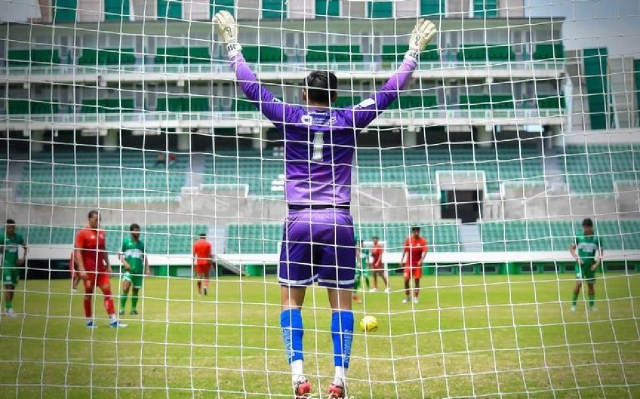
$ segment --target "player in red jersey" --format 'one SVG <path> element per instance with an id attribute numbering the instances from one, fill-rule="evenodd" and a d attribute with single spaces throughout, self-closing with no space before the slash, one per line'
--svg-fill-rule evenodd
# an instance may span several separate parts
<path id="1" fill-rule="evenodd" d="M 92 299 L 96 285 L 100 288 L 104 296 L 104 304 L 110 319 L 110 326 L 113 328 L 126 327 L 127 325 L 119 322 L 116 316 L 110 284 L 110 275 L 112 271 L 109 262 L 105 246 L 106 240 L 104 231 L 99 229 L 99 225 L 100 217 L 97 211 L 93 210 L 88 213 L 88 226 L 84 227 L 77 233 L 75 241 L 75 259 L 79 276 L 84 280 L 85 295 L 84 302 L 85 314 L 87 318 L 87 327 L 92 328 L 98 328 L 92 317 Z"/>
<path id="2" fill-rule="evenodd" d="M 212 265 L 212 246 L 206 239 L 206 234 L 202 233 L 199 239 L 194 244 L 193 248 L 194 266 L 197 282 L 198 294 L 202 295 L 203 290 L 202 283 L 204 279 L 204 295 L 206 296 L 208 292 L 210 270 Z"/>
<path id="3" fill-rule="evenodd" d="M 81 279 L 79 274 L 77 271 L 77 265 L 75 261 L 75 249 L 71 254 L 70 258 L 69 267 L 71 275 L 72 281 L 72 292 L 77 292 L 77 288 L 79 283 Z"/>
<path id="4" fill-rule="evenodd" d="M 384 267 L 382 261 L 382 255 L 384 251 L 383 246 L 379 242 L 379 238 L 375 235 L 372 239 L 372 245 L 370 250 L 372 259 L 371 263 L 371 267 L 373 275 L 373 289 L 370 291 L 374 292 L 377 291 L 377 279 L 379 275 L 381 277 L 385 285 L 385 292 L 390 292 L 390 288 L 386 277 L 384 271 Z"/>
<path id="5" fill-rule="evenodd" d="M 414 278 L 414 303 L 418 303 L 419 290 L 420 286 L 420 280 L 422 276 L 422 268 L 423 262 L 428 250 L 427 240 L 420 236 L 420 227 L 415 226 L 411 228 L 412 235 L 405 240 L 404 249 L 401 262 L 405 264 L 404 271 L 404 276 L 405 298 L 402 303 L 409 303 L 411 299 L 410 279 Z"/>

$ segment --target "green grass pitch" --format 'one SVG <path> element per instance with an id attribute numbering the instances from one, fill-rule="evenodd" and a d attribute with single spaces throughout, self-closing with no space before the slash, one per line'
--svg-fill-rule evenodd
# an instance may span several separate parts
<path id="1" fill-rule="evenodd" d="M 575 314 L 568 311 L 573 279 L 568 275 L 543 274 L 514 276 L 429 276 L 423 279 L 421 303 L 414 307 L 402 304 L 401 279 L 392 277 L 393 294 L 366 293 L 363 305 L 355 305 L 357 322 L 364 313 L 376 316 L 380 324 L 379 330 L 366 336 L 358 331 L 354 341 L 349 385 L 351 398 L 511 397 L 516 398 L 617 398 L 640 397 L 640 275 L 611 274 L 597 281 L 598 312 L 587 313 L 582 299 Z M 81 294 L 71 297 L 68 280 L 22 282 L 13 306 L 22 314 L 15 318 L 3 316 L 0 322 L 0 397 L 30 398 L 242 398 L 291 397 L 289 369 L 284 356 L 279 328 L 279 289 L 274 278 L 224 278 L 212 281 L 208 297 L 198 297 L 194 292 L 194 283 L 186 279 L 147 278 L 139 316 L 125 316 L 129 329 L 109 329 L 100 294 L 95 302 L 100 327 L 94 331 L 85 328 Z M 325 290 L 315 288 L 308 292 L 303 316 L 305 325 L 305 369 L 316 393 L 325 391 L 333 373 L 330 319 Z"/>

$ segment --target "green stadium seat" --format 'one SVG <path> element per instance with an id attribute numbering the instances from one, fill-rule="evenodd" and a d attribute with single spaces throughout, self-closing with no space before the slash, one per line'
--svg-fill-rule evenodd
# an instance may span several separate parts
<path id="1" fill-rule="evenodd" d="M 463 45 L 459 52 L 458 50 L 457 57 L 458 61 L 474 62 L 497 61 L 511 61 L 515 60 L 515 54 L 509 45 L 496 45 L 472 44 L 470 45 Z"/>
<path id="2" fill-rule="evenodd" d="M 32 100 L 30 102 L 30 110 L 32 114 L 55 114 L 59 113 L 58 103 L 46 101 Z"/>
<path id="3" fill-rule="evenodd" d="M 363 56 L 360 52 L 360 47 L 357 45 L 312 45 L 307 48 L 306 62 L 311 63 L 325 63 L 342 62 L 346 63 L 359 62 L 363 62 Z"/>
<path id="4" fill-rule="evenodd" d="M 382 45 L 382 61 L 387 62 L 401 62 L 404 57 L 404 54 L 408 51 L 409 47 L 407 44 L 393 44 L 389 45 Z"/>
<path id="5" fill-rule="evenodd" d="M 521 251 L 567 251 L 576 234 L 582 230 L 578 222 L 552 220 L 550 221 L 508 221 L 484 222 L 479 224 L 483 246 L 483 251 L 488 252 Z M 602 238 L 607 250 L 640 249 L 640 221 L 636 220 L 619 221 L 615 220 L 602 220 L 595 223 L 595 232 Z"/>
<path id="6" fill-rule="evenodd" d="M 81 113 L 127 113 L 134 112 L 135 108 L 135 100 L 133 99 L 122 98 L 122 99 L 85 99 L 82 104 Z"/>
<path id="7" fill-rule="evenodd" d="M 357 104 L 361 102 L 361 101 L 360 97 L 350 96 L 338 96 L 337 100 L 336 101 L 333 105 L 334 107 L 339 108 L 344 108 L 352 106 Z"/>
<path id="8" fill-rule="evenodd" d="M 156 55 L 154 59 L 154 63 L 162 65 L 165 64 L 183 64 L 187 62 L 188 54 L 188 48 L 184 47 L 160 47 L 156 49 Z"/>
<path id="9" fill-rule="evenodd" d="M 8 106 L 7 110 L 9 114 L 15 114 L 24 115 L 30 113 L 30 104 L 29 100 L 15 99 L 7 99 Z"/>
<path id="10" fill-rule="evenodd" d="M 545 95 L 537 97 L 537 104 L 538 108 L 543 109 L 562 109 L 566 108 L 565 100 L 563 95 Z"/>
<path id="11" fill-rule="evenodd" d="M 562 43 L 554 44 L 541 43 L 537 43 L 534 50 L 533 57 L 534 60 L 543 60 L 562 59 L 565 57 L 564 52 L 564 48 Z"/>
<path id="12" fill-rule="evenodd" d="M 34 66 L 47 66 L 60 63 L 59 51 L 56 49 L 31 49 L 29 50 L 8 50 L 7 54 L 8 58 L 7 63 L 8 66 L 19 66 L 23 67 Z"/>
<path id="13" fill-rule="evenodd" d="M 207 64 L 211 63 L 212 58 L 208 47 L 188 47 L 188 61 L 192 64 Z"/>
<path id="14" fill-rule="evenodd" d="M 437 100 L 437 96 L 422 96 L 404 95 L 400 95 L 396 101 L 390 105 L 390 109 L 403 109 L 401 110 L 420 109 L 433 108 L 438 106 Z"/>
<path id="15" fill-rule="evenodd" d="M 586 146 L 574 145 L 566 146 L 559 162 L 567 183 L 571 191 L 579 193 L 610 193 L 614 191 L 614 182 L 619 180 L 634 181 L 640 180 L 640 158 L 636 155 L 639 149 L 637 145 L 590 145 Z"/>

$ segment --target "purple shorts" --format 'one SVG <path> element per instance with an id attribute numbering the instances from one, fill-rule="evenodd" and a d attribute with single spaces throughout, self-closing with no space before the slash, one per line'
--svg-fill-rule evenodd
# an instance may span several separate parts
<path id="1" fill-rule="evenodd" d="M 352 217 L 347 210 L 333 209 L 324 209 L 320 210 L 307 210 L 291 211 L 288 215 L 285 222 L 279 269 L 279 281 L 282 286 L 308 286 L 317 281 L 320 286 L 331 288 L 352 288 L 355 281 L 355 274 L 356 258 L 353 223 Z"/>

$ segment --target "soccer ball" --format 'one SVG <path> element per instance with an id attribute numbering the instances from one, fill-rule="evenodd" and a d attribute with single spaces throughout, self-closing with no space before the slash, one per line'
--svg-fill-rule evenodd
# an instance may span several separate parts
<path id="1" fill-rule="evenodd" d="M 373 332 L 377 330 L 378 328 L 378 323 L 377 319 L 373 316 L 365 316 L 361 319 L 360 323 L 360 327 L 363 332 Z"/>

